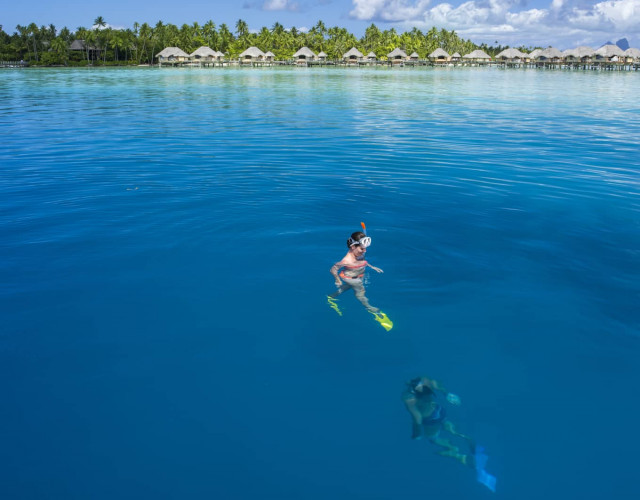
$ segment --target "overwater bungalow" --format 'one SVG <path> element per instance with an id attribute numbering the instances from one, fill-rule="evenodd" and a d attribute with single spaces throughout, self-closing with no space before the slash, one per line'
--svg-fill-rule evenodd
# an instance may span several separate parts
<path id="1" fill-rule="evenodd" d="M 529 52 L 528 59 L 531 61 L 535 61 L 541 52 L 542 54 L 542 49 L 534 49 L 530 54 Z"/>
<path id="2" fill-rule="evenodd" d="M 420 59 L 420 57 L 418 53 L 414 51 L 413 53 L 409 55 L 408 60 L 412 62 L 417 63 Z"/>
<path id="3" fill-rule="evenodd" d="M 317 57 L 320 62 L 326 62 L 328 55 L 323 51 L 319 53 Z"/>
<path id="4" fill-rule="evenodd" d="M 518 63 L 522 61 L 527 57 L 519 50 L 515 48 L 509 48 L 502 51 L 494 57 L 496 61 L 514 63 Z"/>
<path id="5" fill-rule="evenodd" d="M 634 48 L 628 48 L 628 49 L 624 51 L 624 54 L 625 62 L 630 64 L 633 63 L 640 63 L 640 49 Z"/>
<path id="6" fill-rule="evenodd" d="M 601 47 L 595 51 L 595 57 L 597 61 L 604 62 L 617 62 L 621 59 L 624 59 L 625 55 L 624 51 L 616 45 L 609 44 Z"/>
<path id="7" fill-rule="evenodd" d="M 556 65 L 560 64 L 563 60 L 563 56 L 562 52 L 558 49 L 553 47 L 548 47 L 540 52 L 535 60 L 544 64 L 551 64 Z"/>
<path id="8" fill-rule="evenodd" d="M 345 61 L 349 64 L 358 64 L 358 62 L 362 60 L 364 56 L 363 55 L 359 50 L 354 47 L 347 52 L 343 55 L 343 61 Z"/>
<path id="9" fill-rule="evenodd" d="M 307 66 L 308 62 L 316 60 L 317 57 L 316 54 L 307 47 L 303 47 L 293 54 L 293 57 L 297 65 Z"/>
<path id="10" fill-rule="evenodd" d="M 159 65 L 165 64 L 176 65 L 184 64 L 190 61 L 190 56 L 184 51 L 177 47 L 167 47 L 160 52 L 156 55 Z"/>
<path id="11" fill-rule="evenodd" d="M 265 53 L 265 61 L 272 63 L 275 61 L 275 54 L 270 51 L 269 51 Z"/>
<path id="12" fill-rule="evenodd" d="M 433 52 L 428 55 L 428 59 L 435 64 L 444 64 L 450 61 L 451 57 L 444 49 L 440 48 L 436 48 Z"/>
<path id="13" fill-rule="evenodd" d="M 491 61 L 491 57 L 485 52 L 480 49 L 477 49 L 468 54 L 462 56 L 465 62 L 477 64 L 485 64 Z"/>
<path id="14" fill-rule="evenodd" d="M 217 58 L 217 54 L 214 50 L 207 46 L 201 46 L 193 52 L 189 56 L 192 62 L 197 63 L 201 65 L 206 64 L 213 64 Z"/>
<path id="15" fill-rule="evenodd" d="M 375 53 L 374 52 L 370 52 L 366 57 L 368 63 L 372 64 L 377 62 L 377 57 Z"/>
<path id="16" fill-rule="evenodd" d="M 580 46 L 573 49 L 569 49 L 565 50 L 562 54 L 565 62 L 571 64 L 578 63 L 587 64 L 591 63 L 593 58 L 595 55 L 595 51 L 593 48 L 586 46 Z"/>
<path id="17" fill-rule="evenodd" d="M 242 64 L 250 64 L 258 62 L 259 63 L 264 61 L 265 54 L 261 50 L 256 47 L 251 47 L 243 51 L 239 56 L 239 62 Z"/>
<path id="18" fill-rule="evenodd" d="M 396 48 L 387 55 L 388 60 L 394 65 L 398 64 L 399 65 L 403 64 L 408 58 L 407 54 L 402 49 Z"/>
<path id="19" fill-rule="evenodd" d="M 450 62 L 454 63 L 458 63 L 460 61 L 461 57 L 461 55 L 457 52 L 455 52 L 452 56 L 451 54 Z"/>

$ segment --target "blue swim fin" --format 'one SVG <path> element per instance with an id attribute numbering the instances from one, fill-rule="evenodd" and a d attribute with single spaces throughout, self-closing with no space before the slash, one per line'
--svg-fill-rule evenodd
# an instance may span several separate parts
<path id="1" fill-rule="evenodd" d="M 496 484 L 497 480 L 496 477 L 486 472 L 485 467 L 488 460 L 488 456 L 485 452 L 484 447 L 480 446 L 476 446 L 474 457 L 475 459 L 476 477 L 477 481 L 484 485 L 488 488 L 495 493 Z"/>

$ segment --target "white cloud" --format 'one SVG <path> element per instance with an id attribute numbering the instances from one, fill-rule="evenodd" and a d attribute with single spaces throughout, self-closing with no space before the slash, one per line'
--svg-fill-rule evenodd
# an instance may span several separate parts
<path id="1" fill-rule="evenodd" d="M 406 28 L 414 26 L 427 29 L 433 26 L 454 30 L 464 37 L 472 37 L 477 42 L 497 40 L 502 44 L 546 45 L 551 44 L 568 47 L 575 46 L 576 41 L 598 45 L 609 39 L 635 36 L 640 37 L 640 0 L 609 0 L 588 5 L 582 0 L 551 0 L 547 8 L 525 9 L 523 0 L 470 0 L 456 6 L 446 2 L 434 3 L 430 0 L 352 0 L 353 6 L 349 16 L 356 19 L 391 23 Z"/>

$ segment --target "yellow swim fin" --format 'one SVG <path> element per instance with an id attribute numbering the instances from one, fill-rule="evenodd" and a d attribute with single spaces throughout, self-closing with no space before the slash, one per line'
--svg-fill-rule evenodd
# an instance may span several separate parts
<path id="1" fill-rule="evenodd" d="M 339 316 L 342 316 L 342 312 L 339 307 L 336 301 L 336 299 L 330 296 L 327 296 L 328 302 L 331 308 L 337 312 Z"/>
<path id="2" fill-rule="evenodd" d="M 376 321 L 380 323 L 381 325 L 386 331 L 390 331 L 393 327 L 393 322 L 389 319 L 387 315 L 381 311 L 377 313 L 371 312 L 374 316 Z"/>

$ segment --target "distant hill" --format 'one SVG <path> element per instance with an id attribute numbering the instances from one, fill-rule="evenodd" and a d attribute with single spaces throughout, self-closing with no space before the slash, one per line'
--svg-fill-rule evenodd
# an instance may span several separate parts
<path id="1" fill-rule="evenodd" d="M 622 51 L 626 50 L 631 47 L 630 46 L 628 40 L 625 38 L 623 38 L 619 40 L 614 44 L 613 42 L 608 41 L 602 46 L 607 45 L 617 45 Z"/>

